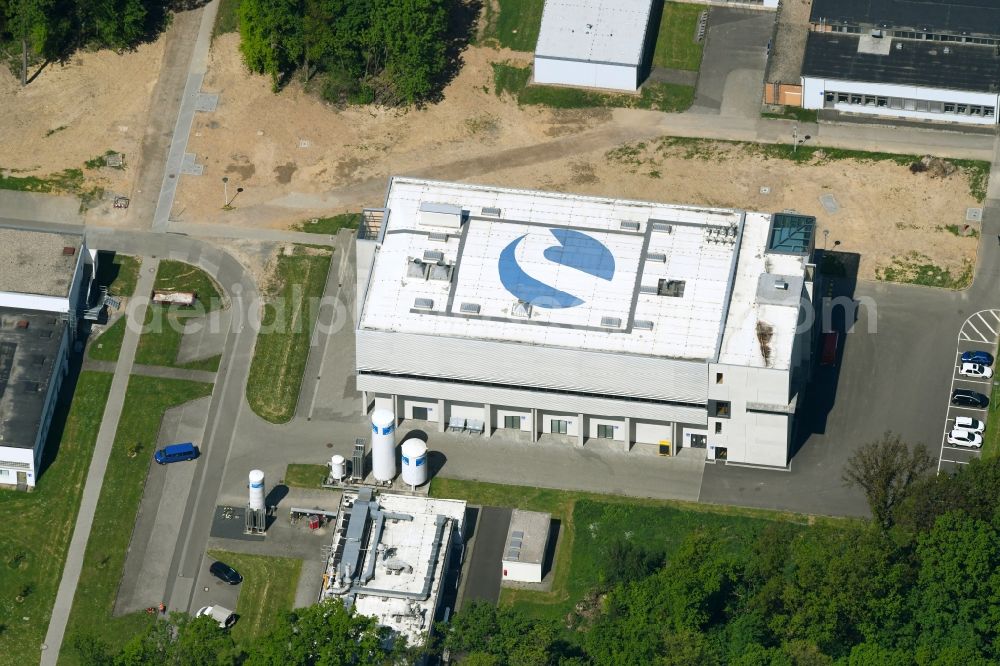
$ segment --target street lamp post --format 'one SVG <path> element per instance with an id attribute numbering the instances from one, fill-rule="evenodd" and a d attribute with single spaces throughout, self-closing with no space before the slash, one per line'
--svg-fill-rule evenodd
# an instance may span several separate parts
<path id="1" fill-rule="evenodd" d="M 224 184 L 224 208 L 229 205 L 228 194 L 228 184 L 229 178 L 225 176 L 221 179 Z"/>

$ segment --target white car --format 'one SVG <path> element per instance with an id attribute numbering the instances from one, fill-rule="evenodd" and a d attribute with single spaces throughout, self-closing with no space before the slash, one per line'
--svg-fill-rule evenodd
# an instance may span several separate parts
<path id="1" fill-rule="evenodd" d="M 993 375 L 993 371 L 991 367 L 976 363 L 962 363 L 960 367 L 960 374 L 966 376 L 986 378 L 991 378 Z"/>
<path id="2" fill-rule="evenodd" d="M 955 420 L 955 429 L 959 429 L 978 433 L 982 433 L 985 429 L 985 425 L 981 420 L 966 416 L 958 416 Z"/>
<path id="3" fill-rule="evenodd" d="M 967 430 L 957 429 L 951 431 L 947 438 L 948 444 L 956 446 L 975 448 L 981 448 L 983 439 L 981 434 Z"/>
<path id="4" fill-rule="evenodd" d="M 203 607 L 198 610 L 195 617 L 209 616 L 218 623 L 220 628 L 227 629 L 231 627 L 237 620 L 237 615 L 230 610 L 217 605 Z"/>

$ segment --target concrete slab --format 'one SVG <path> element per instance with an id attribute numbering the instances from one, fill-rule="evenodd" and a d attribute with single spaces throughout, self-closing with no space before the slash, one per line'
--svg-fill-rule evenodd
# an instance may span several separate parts
<path id="1" fill-rule="evenodd" d="M 825 194 L 819 197 L 820 203 L 827 212 L 831 214 L 836 214 L 840 210 L 838 202 L 833 194 Z"/>
<path id="2" fill-rule="evenodd" d="M 738 69 L 728 73 L 724 84 L 720 114 L 726 116 L 741 117 L 750 119 L 759 117 L 762 100 L 764 69 Z"/>
<path id="3" fill-rule="evenodd" d="M 775 13 L 733 8 L 713 7 L 709 10 L 707 36 L 692 111 L 696 113 L 720 113 L 727 116 L 751 118 L 759 117 L 768 42 L 773 34 Z"/>
<path id="4" fill-rule="evenodd" d="M 170 562 L 183 519 L 183 511 L 199 461 L 161 466 L 151 463 L 137 521 L 133 533 L 115 606 L 115 614 L 122 614 L 154 606 L 166 598 Z M 170 410 L 164 416 L 158 439 L 158 446 L 178 441 L 200 441 L 206 423 L 210 398 L 206 397 Z M 152 455 L 152 451 L 144 451 L 144 455 Z"/>
<path id="5" fill-rule="evenodd" d="M 229 331 L 232 314 L 230 307 L 219 310 L 215 310 L 202 317 L 190 320 L 186 323 L 177 356 L 177 362 L 183 364 L 219 355 L 223 352 L 225 344 Z"/>
<path id="6" fill-rule="evenodd" d="M 80 200 L 73 196 L 37 193 L 8 190 L 0 190 L 0 217 L 12 220 L 52 222 L 75 224 L 83 225 L 83 218 L 80 212 Z"/>
<path id="7" fill-rule="evenodd" d="M 196 163 L 196 154 L 192 153 L 184 153 L 180 168 L 180 173 L 184 175 L 192 175 L 199 176 L 203 174 L 204 166 Z"/>
<path id="8" fill-rule="evenodd" d="M 217 108 L 219 96 L 217 93 L 209 93 L 199 92 L 195 101 L 195 111 L 200 112 L 214 112 Z"/>
<path id="9" fill-rule="evenodd" d="M 303 561 L 295 597 L 293 608 L 301 608 L 315 604 L 319 598 L 322 585 L 322 577 L 325 571 L 325 562 L 320 559 Z"/>
<path id="10" fill-rule="evenodd" d="M 502 556 L 512 511 L 510 508 L 484 507 L 480 510 L 473 540 L 475 545 L 469 544 L 472 549 L 464 574 L 466 579 L 459 609 L 476 600 L 495 604 L 499 599 L 502 577 Z"/>

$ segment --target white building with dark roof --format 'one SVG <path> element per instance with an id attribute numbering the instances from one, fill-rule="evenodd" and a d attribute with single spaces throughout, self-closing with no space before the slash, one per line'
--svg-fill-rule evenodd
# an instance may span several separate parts
<path id="1" fill-rule="evenodd" d="M 897 0 L 814 0 L 811 10 L 810 27 L 802 70 L 802 106 L 806 108 L 911 120 L 922 120 L 981 125 L 996 125 L 1000 106 L 1000 4 L 992 0 L 935 0 L 924 2 Z"/>
<path id="2" fill-rule="evenodd" d="M 393 178 L 383 210 L 367 211 L 358 242 L 357 380 L 366 411 L 376 406 L 392 409 L 399 418 L 436 423 L 440 429 L 520 432 L 532 442 L 540 436 L 562 438 L 581 446 L 594 439 L 615 440 L 627 451 L 636 443 L 660 446 L 665 454 L 683 446 L 706 448 L 706 457 L 777 466 L 787 464 L 794 412 L 809 369 L 813 334 L 797 325 L 812 299 L 813 218 Z"/>
<path id="3" fill-rule="evenodd" d="M 69 350 L 75 336 L 77 322 L 87 311 L 92 278 L 96 271 L 96 252 L 89 250 L 82 234 L 46 232 L 5 227 L 0 229 L 0 485 L 28 489 L 35 487 L 41 467 L 51 419 L 68 365 Z"/>

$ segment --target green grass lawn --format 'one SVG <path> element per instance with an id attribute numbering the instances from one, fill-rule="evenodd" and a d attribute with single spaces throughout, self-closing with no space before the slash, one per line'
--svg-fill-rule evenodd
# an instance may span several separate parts
<path id="1" fill-rule="evenodd" d="M 141 364 L 183 368 L 199 370 L 217 371 L 221 357 L 217 356 L 182 364 L 176 361 L 183 334 L 184 323 L 222 306 L 220 290 L 212 278 L 199 268 L 179 261 L 165 260 L 160 262 L 154 285 L 155 290 L 189 291 L 197 293 L 197 305 L 191 308 L 153 304 L 148 308 L 145 322 L 148 329 L 140 337 L 134 362 Z"/>
<path id="2" fill-rule="evenodd" d="M 127 551 L 164 412 L 170 408 L 210 394 L 213 384 L 133 375 L 129 381 L 121 416 L 109 460 L 86 551 L 83 570 L 75 595 L 61 658 L 71 663 L 77 663 L 76 656 L 69 647 L 75 634 L 89 633 L 96 635 L 115 646 L 120 646 L 149 622 L 151 618 L 140 612 L 116 618 L 111 617 Z M 136 448 L 134 458 L 128 455 Z"/>
<path id="3" fill-rule="evenodd" d="M 323 294 L 332 253 L 323 249 L 296 246 L 294 254 L 290 256 L 283 255 L 278 257 L 272 282 L 266 296 L 262 328 L 258 335 L 246 390 L 247 399 L 254 413 L 272 423 L 285 423 L 292 418 L 297 403 L 319 301 Z"/>
<path id="4" fill-rule="evenodd" d="M 520 67 L 506 63 L 492 63 L 494 75 L 494 91 L 496 95 L 511 94 L 521 105 L 539 105 L 565 109 L 605 107 L 650 109 L 666 112 L 676 112 L 685 110 L 693 103 L 695 90 L 691 86 L 663 83 L 651 83 L 643 86 L 639 95 L 604 93 L 569 87 L 534 85 L 527 85 L 531 74 L 530 67 Z"/>
<path id="5" fill-rule="evenodd" d="M 302 561 L 298 559 L 249 555 L 215 550 L 209 552 L 210 556 L 235 568 L 243 577 L 236 612 L 240 618 L 232 630 L 232 636 L 237 643 L 245 646 L 268 632 L 272 623 L 284 611 L 289 611 L 293 607 L 300 574 Z"/>
<path id="6" fill-rule="evenodd" d="M 695 42 L 699 15 L 708 8 L 702 5 L 673 2 L 665 2 L 663 9 L 662 18 L 659 26 L 653 58 L 653 65 L 658 67 L 694 71 L 699 70 L 702 58 L 703 42 Z"/>
<path id="7" fill-rule="evenodd" d="M 485 28 L 482 36 L 484 41 L 495 41 L 499 46 L 518 51 L 534 51 L 539 33 L 544 0 L 497 0 L 498 11 L 494 9 L 491 2 L 483 2 Z"/>
<path id="8" fill-rule="evenodd" d="M 0 542 L 0 664 L 37 664 L 54 602 L 93 450 L 112 380 L 111 373 L 84 372 L 79 375 L 71 406 L 60 405 L 54 415 L 45 457 L 55 457 L 43 471 L 33 492 L 0 491 L 0 520 L 4 534 Z M 15 600 L 27 587 L 29 592 L 21 603 Z"/>
<path id="9" fill-rule="evenodd" d="M 98 284 L 108 287 L 109 293 L 115 296 L 128 298 L 134 295 L 142 262 L 138 257 L 116 254 L 111 261 L 101 261 L 99 256 L 99 269 L 96 277 Z M 123 315 L 102 332 L 89 346 L 88 354 L 91 359 L 102 361 L 117 361 L 124 336 L 126 323 Z"/>
<path id="10" fill-rule="evenodd" d="M 357 229 L 363 216 L 359 213 L 346 213 L 324 218 L 314 218 L 315 221 L 311 220 L 307 220 L 294 225 L 293 229 L 300 232 L 332 235 L 336 235 L 341 228 L 352 229 Z"/>
<path id="11" fill-rule="evenodd" d="M 437 477 L 431 482 L 430 495 L 434 497 L 463 499 L 473 504 L 509 507 L 548 512 L 562 523 L 562 535 L 555 557 L 553 587 L 551 593 L 503 588 L 500 602 L 519 606 L 532 616 L 561 619 L 601 580 L 599 568 L 604 548 L 627 531 L 632 533 L 630 537 L 665 551 L 669 557 L 686 535 L 697 528 L 724 534 L 734 548 L 740 547 L 752 535 L 772 521 L 781 520 L 806 524 L 810 518 L 789 513 L 657 500 L 630 498 L 587 493 L 453 480 Z"/>
<path id="12" fill-rule="evenodd" d="M 326 465 L 308 464 L 288 464 L 286 470 L 284 479 L 284 483 L 289 486 L 307 488 L 319 488 L 326 479 L 329 473 L 329 469 Z"/>
<path id="13" fill-rule="evenodd" d="M 238 13 L 240 4 L 240 0 L 220 0 L 212 35 L 213 39 L 220 34 L 230 33 L 238 31 Z"/>

